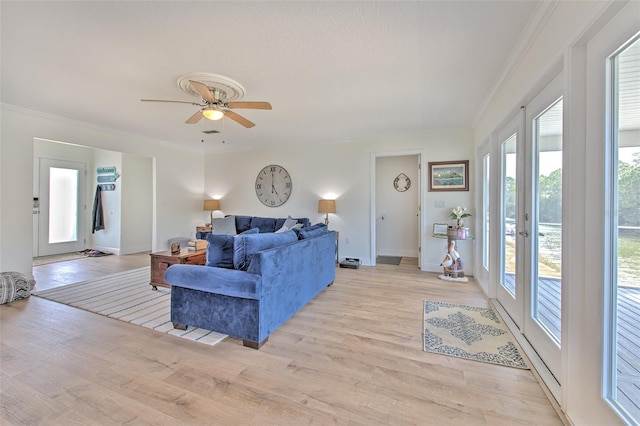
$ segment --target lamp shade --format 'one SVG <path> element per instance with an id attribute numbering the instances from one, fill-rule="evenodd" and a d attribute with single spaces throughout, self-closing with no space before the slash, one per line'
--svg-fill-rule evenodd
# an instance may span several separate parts
<path id="1" fill-rule="evenodd" d="M 318 209 L 318 213 L 336 213 L 336 207 L 335 200 L 330 200 L 322 199 L 324 200 L 319 200 Z"/>
<path id="2" fill-rule="evenodd" d="M 210 200 L 204 200 L 204 203 L 203 210 L 208 211 L 220 210 L 220 200 L 212 199 Z"/>

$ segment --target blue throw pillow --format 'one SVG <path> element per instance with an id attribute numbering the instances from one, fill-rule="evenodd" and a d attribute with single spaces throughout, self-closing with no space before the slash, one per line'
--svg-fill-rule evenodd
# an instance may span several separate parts
<path id="1" fill-rule="evenodd" d="M 212 234 L 208 234 L 206 239 L 207 241 L 206 266 L 210 266 L 230 269 L 234 268 L 233 260 L 234 250 L 234 239 L 238 237 L 224 234 Z M 239 235 L 256 234 L 259 232 L 258 228 L 252 228 Z"/>
<path id="2" fill-rule="evenodd" d="M 327 225 L 320 223 L 304 228 L 297 230 L 298 238 L 300 239 L 304 239 L 316 236 L 321 235 L 328 232 L 328 228 Z"/>
<path id="3" fill-rule="evenodd" d="M 297 237 L 293 230 L 281 233 L 271 233 L 245 234 L 237 236 L 234 241 L 233 258 L 233 264 L 235 269 L 242 270 L 247 270 L 250 262 L 253 256 L 257 252 L 296 241 Z"/>
<path id="4" fill-rule="evenodd" d="M 206 262 L 205 265 L 208 266 L 225 268 L 229 269 L 233 269 L 234 237 L 230 235 L 220 234 L 208 234 L 206 238 L 207 242 Z"/>
<path id="5" fill-rule="evenodd" d="M 237 237 L 240 235 L 255 234 L 259 233 L 259 229 L 257 228 L 252 228 L 247 230 L 243 232 L 242 232 L 235 237 Z"/>

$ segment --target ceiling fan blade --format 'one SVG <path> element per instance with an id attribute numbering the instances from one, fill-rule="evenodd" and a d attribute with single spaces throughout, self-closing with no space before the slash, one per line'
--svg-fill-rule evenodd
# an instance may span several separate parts
<path id="1" fill-rule="evenodd" d="M 141 99 L 142 102 L 160 102 L 177 103 L 192 104 L 190 105 L 203 106 L 202 104 L 186 101 L 166 100 L 151 99 Z"/>
<path id="2" fill-rule="evenodd" d="M 193 80 L 189 80 L 189 81 L 194 88 L 200 95 L 202 98 L 208 101 L 212 102 L 216 102 L 216 100 L 210 90 L 206 85 L 199 82 Z"/>
<path id="3" fill-rule="evenodd" d="M 200 120 L 203 116 L 202 112 L 203 111 L 199 110 L 188 119 L 187 119 L 185 123 L 188 124 L 194 124 L 200 121 Z"/>
<path id="4" fill-rule="evenodd" d="M 270 110 L 273 108 L 269 102 L 264 102 L 242 101 L 235 101 L 233 102 L 228 102 L 227 104 L 230 108 L 251 109 L 255 109 Z"/>
<path id="5" fill-rule="evenodd" d="M 227 110 L 226 112 L 225 110 L 225 117 L 227 117 L 233 120 L 247 128 L 250 128 L 255 126 L 255 124 L 247 119 L 243 117 L 232 111 Z"/>

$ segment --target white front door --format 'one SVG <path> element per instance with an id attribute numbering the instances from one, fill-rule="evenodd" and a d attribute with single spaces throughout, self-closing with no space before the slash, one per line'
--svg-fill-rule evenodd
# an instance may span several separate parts
<path id="1" fill-rule="evenodd" d="M 40 203 L 38 225 L 38 256 L 80 251 L 85 248 L 85 185 L 86 163 L 48 159 L 43 158 L 40 162 L 39 183 Z"/>

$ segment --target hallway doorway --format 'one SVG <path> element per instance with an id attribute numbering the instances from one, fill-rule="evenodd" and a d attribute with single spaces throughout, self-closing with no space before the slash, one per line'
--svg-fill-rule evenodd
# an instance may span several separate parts
<path id="1" fill-rule="evenodd" d="M 404 151 L 400 152 L 373 154 L 372 161 L 372 205 L 371 260 L 372 264 L 377 264 L 379 256 L 400 258 L 405 257 L 418 259 L 418 268 L 421 263 L 420 255 L 422 219 L 421 210 L 421 151 Z"/>

